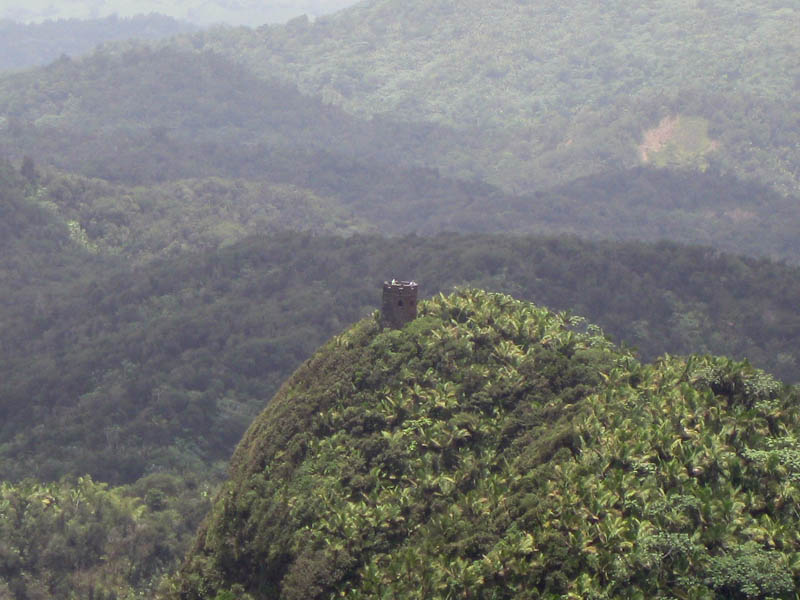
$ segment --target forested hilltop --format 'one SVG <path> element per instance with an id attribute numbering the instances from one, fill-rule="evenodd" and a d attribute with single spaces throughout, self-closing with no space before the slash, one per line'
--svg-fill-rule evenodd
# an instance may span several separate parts
<path id="1" fill-rule="evenodd" d="M 568 237 L 444 234 L 428 237 L 335 236 L 322 231 L 358 231 L 356 221 L 325 221 L 325 203 L 306 202 L 303 190 L 208 178 L 134 187 L 42 171 L 29 159 L 19 169 L 3 163 L 0 191 L 0 427 L 1 503 L 12 507 L 0 520 L 10 554 L 0 559 L 0 577 L 17 598 L 115 593 L 150 590 L 182 554 L 235 442 L 289 374 L 328 338 L 378 307 L 380 282 L 391 274 L 408 274 L 422 282 L 424 296 L 465 284 L 503 291 L 590 316 L 617 339 L 637 347 L 645 359 L 663 353 L 718 352 L 749 359 L 792 381 L 798 381 L 797 359 L 799 270 L 765 260 L 725 255 L 708 248 L 661 244 L 590 242 Z M 246 238 L 251 217 L 271 232 Z M 279 232 L 280 225 L 307 226 L 318 233 Z M 72 544 L 86 558 L 76 563 L 64 544 Z M 176 519 L 172 537 L 159 533 L 168 521 Z M 65 499 L 83 497 L 80 511 Z M 315 213 L 323 229 L 314 230 Z"/>
<path id="2" fill-rule="evenodd" d="M 400 330 L 381 330 L 377 319 L 369 317 L 330 341 L 294 374 L 247 432 L 232 459 L 230 480 L 223 486 L 181 572 L 165 585 L 162 597 L 177 600 L 276 598 L 583 598 L 793 598 L 800 581 L 797 553 L 797 429 L 800 424 L 796 394 L 762 372 L 726 359 L 695 356 L 643 364 L 576 319 L 501 295 L 468 290 L 420 304 L 420 316 Z"/>

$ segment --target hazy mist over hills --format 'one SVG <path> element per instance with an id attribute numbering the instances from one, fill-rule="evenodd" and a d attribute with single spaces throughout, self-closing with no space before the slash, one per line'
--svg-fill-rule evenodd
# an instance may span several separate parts
<path id="1" fill-rule="evenodd" d="M 33 0 L 26 2 L 11 0 L 0 5 L 0 19 L 9 19 L 25 23 L 64 19 L 95 19 L 117 14 L 120 18 L 150 13 L 159 13 L 202 26 L 223 23 L 231 25 L 257 26 L 267 23 L 279 23 L 303 14 L 313 17 L 333 12 L 355 3 L 354 0 L 211 0 L 197 2 L 192 0 L 66 0 L 54 3 L 49 0 Z"/>
<path id="2" fill-rule="evenodd" d="M 129 40 L 153 41 L 196 30 L 197 26 L 185 21 L 180 21 L 168 16 L 153 14 L 121 18 L 115 15 L 96 19 L 73 19 L 24 24 L 9 20 L 0 20 L 0 70 L 17 70 L 47 64 L 63 56 L 77 57 L 89 52 L 101 44 Z"/>

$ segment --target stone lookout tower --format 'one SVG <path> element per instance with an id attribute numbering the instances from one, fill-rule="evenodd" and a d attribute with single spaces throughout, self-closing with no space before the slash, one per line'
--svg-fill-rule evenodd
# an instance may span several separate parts
<path id="1" fill-rule="evenodd" d="M 417 298 L 418 286 L 416 282 L 410 281 L 400 281 L 394 279 L 390 282 L 384 282 L 381 314 L 384 327 L 401 328 L 408 322 L 416 318 L 417 314 Z"/>

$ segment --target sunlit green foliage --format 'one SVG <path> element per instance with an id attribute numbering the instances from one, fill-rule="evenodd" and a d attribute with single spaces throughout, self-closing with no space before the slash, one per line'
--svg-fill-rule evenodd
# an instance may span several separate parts
<path id="1" fill-rule="evenodd" d="M 0 481 L 0 597 L 38 600 L 88 598 L 101 600 L 141 598 L 144 593 L 152 594 L 158 579 L 185 553 L 190 535 L 207 509 L 210 486 L 165 475 L 155 475 L 142 480 L 134 486 L 112 488 L 86 477 L 45 484 L 26 480 L 16 484 Z"/>
<path id="2" fill-rule="evenodd" d="M 712 357 L 664 358 L 649 366 L 613 347 L 599 331 L 578 319 L 494 294 L 468 291 L 422 303 L 420 317 L 402 330 L 383 330 L 369 317 L 330 342 L 296 372 L 245 435 L 233 458 L 231 481 L 223 487 L 184 567 L 163 589 L 164 598 L 200 599 L 228 594 L 257 598 L 559 598 L 791 598 L 800 580 L 796 502 L 800 492 L 788 449 L 794 450 L 800 418 L 796 394 L 747 364 Z"/>

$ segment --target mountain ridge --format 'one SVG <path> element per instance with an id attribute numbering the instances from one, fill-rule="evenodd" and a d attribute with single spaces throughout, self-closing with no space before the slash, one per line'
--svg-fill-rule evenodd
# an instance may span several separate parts
<path id="1" fill-rule="evenodd" d="M 152 14 L 119 19 L 116 15 L 101 19 L 48 21 L 40 24 L 23 24 L 12 21 L 0 19 L 0 33 L 2 37 L 0 44 L 0 70 L 18 70 L 46 64 L 64 55 L 71 56 L 83 55 L 102 43 L 133 38 L 137 39 L 154 40 L 169 37 L 196 30 L 193 26 L 162 15 Z"/>

